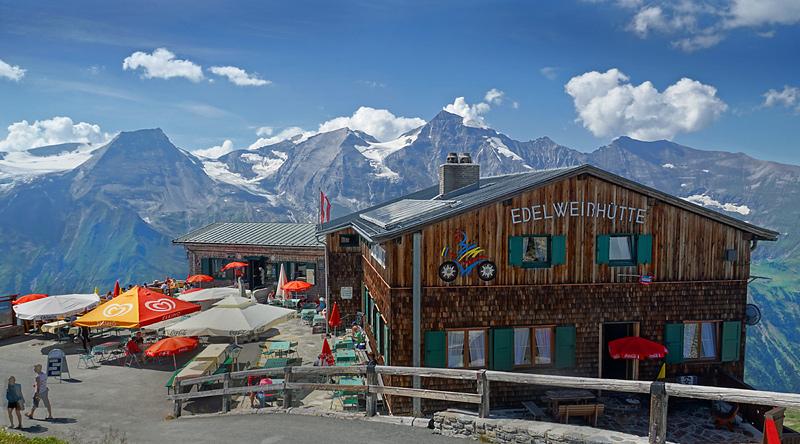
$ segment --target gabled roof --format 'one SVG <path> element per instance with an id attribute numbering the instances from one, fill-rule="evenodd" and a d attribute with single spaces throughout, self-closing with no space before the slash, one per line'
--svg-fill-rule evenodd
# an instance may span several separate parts
<path id="1" fill-rule="evenodd" d="M 323 244 L 317 240 L 315 224 L 295 223 L 261 223 L 257 222 L 245 223 L 225 223 L 215 223 L 191 232 L 174 240 L 173 243 L 182 244 L 244 245 L 298 248 L 324 248 Z"/>
<path id="2" fill-rule="evenodd" d="M 322 225 L 317 232 L 322 235 L 350 227 L 354 229 L 369 241 L 378 242 L 396 237 L 407 232 L 415 231 L 422 227 L 492 203 L 510 198 L 524 191 L 530 190 L 582 174 L 587 174 L 621 186 L 752 234 L 759 240 L 777 240 L 778 232 L 756 226 L 627 179 L 590 165 L 578 166 L 534 171 L 500 176 L 481 178 L 477 186 L 466 187 L 440 197 L 438 186 L 433 186 L 333 220 Z M 384 222 L 393 216 L 397 219 L 394 223 L 385 223 L 377 224 L 370 215 L 379 214 L 386 218 Z M 448 205 L 420 205 L 418 201 L 429 201 L 440 202 L 445 198 Z M 403 208 L 402 200 L 413 203 L 412 208 Z"/>

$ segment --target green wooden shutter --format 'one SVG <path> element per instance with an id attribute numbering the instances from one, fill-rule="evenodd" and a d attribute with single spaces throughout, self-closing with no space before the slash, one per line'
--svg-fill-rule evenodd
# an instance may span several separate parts
<path id="1" fill-rule="evenodd" d="M 424 334 L 424 359 L 423 363 L 424 367 L 442 368 L 446 367 L 446 336 L 444 331 L 426 331 Z"/>
<path id="2" fill-rule="evenodd" d="M 721 361 L 724 362 L 734 362 L 739 360 L 741 333 L 741 321 L 727 321 L 723 323 L 722 334 Z"/>
<path id="3" fill-rule="evenodd" d="M 384 340 L 383 347 L 383 351 L 384 365 L 390 365 L 389 359 L 390 355 L 390 330 L 388 325 L 384 324 L 383 329 L 383 336 Z"/>
<path id="4" fill-rule="evenodd" d="M 502 328 L 493 330 L 491 347 L 493 359 L 490 362 L 494 370 L 509 371 L 513 369 L 514 365 L 514 332 L 513 328 Z"/>
<path id="5" fill-rule="evenodd" d="M 565 263 L 566 257 L 566 241 L 565 236 L 561 235 L 555 235 L 551 237 L 551 255 L 550 260 L 551 266 L 560 265 Z"/>
<path id="6" fill-rule="evenodd" d="M 508 242 L 509 264 L 513 266 L 522 266 L 523 250 L 523 241 L 524 237 L 516 236 L 510 236 Z"/>
<path id="7" fill-rule="evenodd" d="M 610 235 L 598 235 L 596 238 L 596 264 L 609 264 L 609 251 Z"/>
<path id="8" fill-rule="evenodd" d="M 664 341 L 668 351 L 666 358 L 666 362 L 670 364 L 680 363 L 683 362 L 684 324 L 682 323 L 667 323 L 665 326 Z"/>
<path id="9" fill-rule="evenodd" d="M 556 349 L 555 354 L 555 368 L 568 368 L 575 367 L 576 360 L 575 356 L 576 340 L 576 330 L 575 326 L 560 326 L 555 328 L 555 345 Z"/>
<path id="10" fill-rule="evenodd" d="M 653 239 L 651 234 L 641 234 L 637 236 L 636 244 L 637 248 L 637 262 L 640 264 L 648 264 L 652 262 L 652 243 Z"/>
<path id="11" fill-rule="evenodd" d="M 381 334 L 382 326 L 381 328 L 382 320 L 379 314 L 376 317 L 375 324 L 373 328 L 373 334 L 375 335 L 375 339 L 377 351 L 378 354 L 381 353 L 382 347 L 382 341 Z"/>
<path id="12" fill-rule="evenodd" d="M 213 275 L 213 273 L 211 269 L 211 262 L 210 258 L 201 258 L 201 274 L 212 275 Z"/>

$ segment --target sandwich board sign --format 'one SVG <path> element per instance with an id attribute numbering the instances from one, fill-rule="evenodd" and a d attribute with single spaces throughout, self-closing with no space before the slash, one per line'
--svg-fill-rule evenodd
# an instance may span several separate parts
<path id="1" fill-rule="evenodd" d="M 69 375 L 68 367 L 65 353 L 60 349 L 52 349 L 47 356 L 47 377 L 57 377 L 62 380 L 62 374 L 65 373 Z"/>

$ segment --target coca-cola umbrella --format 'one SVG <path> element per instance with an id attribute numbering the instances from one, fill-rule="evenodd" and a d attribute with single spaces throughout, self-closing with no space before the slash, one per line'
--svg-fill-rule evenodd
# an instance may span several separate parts
<path id="1" fill-rule="evenodd" d="M 21 296 L 17 298 L 12 302 L 12 306 L 14 306 L 28 302 L 29 302 L 44 298 L 48 296 L 47 294 L 26 294 L 28 295 Z"/>
<path id="2" fill-rule="evenodd" d="M 642 337 L 630 336 L 610 341 L 608 344 L 609 353 L 613 359 L 635 359 L 639 360 L 652 359 L 661 359 L 665 357 L 668 352 L 667 348 L 663 345 L 653 341 L 648 340 Z"/>
<path id="3" fill-rule="evenodd" d="M 246 267 L 249 265 L 247 263 L 234 261 L 229 263 L 225 265 L 221 268 L 221 271 L 226 271 L 231 269 L 242 268 Z"/>
<path id="4" fill-rule="evenodd" d="M 149 357 L 159 357 L 172 356 L 173 358 L 174 367 L 177 368 L 175 355 L 192 350 L 197 347 L 199 342 L 196 338 L 184 337 L 168 337 L 158 341 L 146 349 L 145 355 Z"/>

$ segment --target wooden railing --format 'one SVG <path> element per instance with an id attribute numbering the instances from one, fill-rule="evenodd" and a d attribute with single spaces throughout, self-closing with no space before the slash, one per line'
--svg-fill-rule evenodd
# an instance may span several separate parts
<path id="1" fill-rule="evenodd" d="M 491 383 L 496 382 L 622 392 L 651 394 L 649 433 L 650 443 L 666 443 L 668 398 L 676 397 L 723 401 L 745 404 L 757 404 L 785 407 L 800 408 L 800 394 L 771 392 L 731 388 L 679 384 L 673 383 L 592 378 L 504 372 L 487 370 L 471 370 L 362 365 L 345 367 L 321 367 L 303 366 L 243 371 L 183 380 L 177 386 L 174 394 L 168 396 L 174 403 L 174 417 L 180 416 L 183 401 L 208 397 L 222 396 L 222 411 L 229 412 L 231 395 L 255 392 L 283 392 L 283 408 L 291 407 L 293 390 L 322 390 L 366 394 L 366 412 L 368 416 L 375 416 L 378 394 L 477 404 L 479 417 L 488 417 L 490 412 Z M 409 376 L 475 381 L 478 389 L 473 393 L 459 392 L 402 387 L 389 387 L 378 384 L 378 375 Z M 338 375 L 358 375 L 366 377 L 366 384 L 361 386 L 299 381 L 305 377 L 330 377 Z M 251 376 L 271 376 L 275 377 L 283 375 L 284 383 L 261 386 L 231 386 L 231 381 L 245 379 Z M 222 382 L 222 389 L 200 390 L 199 384 Z M 192 386 L 199 386 L 197 391 L 191 392 Z"/>

